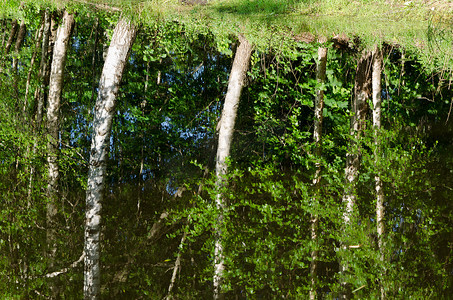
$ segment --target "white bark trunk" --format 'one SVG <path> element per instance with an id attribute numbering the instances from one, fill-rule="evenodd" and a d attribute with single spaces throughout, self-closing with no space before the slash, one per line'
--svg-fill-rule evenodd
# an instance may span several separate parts
<path id="1" fill-rule="evenodd" d="M 100 247 L 100 237 L 101 205 L 103 198 L 106 169 L 112 124 L 115 106 L 115 100 L 119 87 L 125 65 L 136 34 L 136 27 L 128 21 L 122 18 L 118 22 L 114 31 L 101 76 L 99 90 L 96 102 L 95 111 L 90 159 L 86 200 L 85 250 L 84 291 L 84 299 L 99 299 L 100 291 L 100 265 L 99 261 Z"/>
<path id="2" fill-rule="evenodd" d="M 57 250 L 56 241 L 56 230 L 57 226 L 56 221 L 58 196 L 59 190 L 58 186 L 59 172 L 58 160 L 59 152 L 58 142 L 59 136 L 60 104 L 63 80 L 64 69 L 68 44 L 74 22 L 74 16 L 65 11 L 64 14 L 62 24 L 58 27 L 51 68 L 49 84 L 49 92 L 47 114 L 47 131 L 48 135 L 47 154 L 48 169 L 47 204 L 46 210 L 47 212 L 47 226 L 48 266 L 51 271 L 54 267 L 55 255 Z M 51 284 L 54 296 L 55 295 L 57 287 Z"/>
<path id="3" fill-rule="evenodd" d="M 322 87 L 317 90 L 316 95 L 314 117 L 314 131 L 313 136 L 315 144 L 315 153 L 317 161 L 315 164 L 316 169 L 313 181 L 313 185 L 315 189 L 315 194 L 318 191 L 321 177 L 321 165 L 320 161 L 322 148 L 321 150 L 322 127 L 323 121 L 324 95 L 324 91 Z M 317 77 L 318 84 L 323 85 L 326 79 L 327 48 L 320 47 L 318 50 Z M 309 299 L 313 300 L 316 299 L 316 284 L 317 268 L 318 250 L 316 248 L 311 251 L 311 260 L 310 269 L 311 285 L 309 295 Z M 317 213 L 313 213 L 311 216 L 311 238 L 315 245 L 319 236 L 317 235 L 319 220 Z M 316 194 L 313 199 L 314 207 L 317 207 L 318 199 L 318 195 Z M 321 40 L 318 42 L 325 42 L 325 40 Z"/>
<path id="4" fill-rule="evenodd" d="M 346 180 L 343 201 L 345 207 L 343 215 L 343 222 L 346 229 L 350 226 L 354 211 L 357 196 L 356 193 L 356 185 L 360 164 L 360 149 L 358 149 L 354 141 L 359 139 L 363 130 L 365 129 L 366 121 L 366 114 L 368 110 L 368 99 L 370 99 L 372 91 L 371 81 L 371 61 L 372 57 L 370 52 L 366 52 L 360 59 L 357 66 L 352 107 L 352 113 L 350 129 L 350 134 L 352 138 L 350 142 L 350 149 L 346 157 L 346 161 L 345 176 Z M 348 268 L 348 264 L 343 261 L 340 264 L 340 271 L 342 278 L 341 286 L 342 291 L 341 298 L 346 299 L 350 298 L 350 293 L 344 276 Z M 342 249 L 346 252 L 349 249 L 347 240 L 342 240 Z"/>
<path id="5" fill-rule="evenodd" d="M 252 45 L 240 34 L 239 39 L 240 44 L 236 52 L 231 72 L 229 78 L 228 88 L 223 109 L 221 118 L 219 122 L 219 135 L 216 162 L 216 167 L 217 187 L 219 191 L 216 197 L 216 207 L 218 211 L 218 218 L 216 226 L 216 231 L 214 273 L 213 281 L 214 295 L 214 299 L 219 299 L 221 296 L 221 289 L 224 267 L 224 253 L 221 230 L 223 221 L 223 215 L 226 205 L 225 200 L 221 192 L 222 187 L 225 185 L 225 177 L 227 174 L 227 167 L 226 160 L 230 153 L 231 144 L 233 136 L 234 129 L 238 106 L 242 89 L 245 83 L 246 73 L 249 66 L 252 49 Z"/>
<path id="6" fill-rule="evenodd" d="M 373 54 L 372 86 L 373 88 L 373 125 L 375 132 L 375 148 L 374 155 L 376 166 L 379 162 L 380 156 L 380 143 L 378 135 L 381 128 L 381 74 L 383 66 L 383 60 L 382 53 L 376 44 Z M 381 261 L 384 261 L 384 252 L 383 237 L 385 228 L 384 227 L 384 216 L 385 212 L 384 203 L 384 194 L 381 177 L 379 171 L 375 176 L 376 206 L 376 220 L 377 224 L 378 246 L 380 253 L 380 257 Z M 385 291 L 381 282 L 381 299 L 385 299 Z M 384 274 L 381 274 L 381 281 L 382 279 Z"/>
<path id="7" fill-rule="evenodd" d="M 324 90 L 321 88 L 317 91 L 314 116 L 315 117 L 314 122 L 314 141 L 316 145 L 315 151 L 318 156 L 321 152 L 321 147 L 320 147 L 322 131 L 323 114 L 324 102 Z M 320 47 L 318 50 L 317 78 L 318 83 L 322 85 L 326 80 L 326 72 L 327 52 L 327 48 Z M 318 163 L 316 164 L 317 170 L 320 168 L 320 164 Z M 317 176 L 314 177 L 317 178 Z"/>
<path id="8" fill-rule="evenodd" d="M 187 235 L 187 230 L 186 228 L 181 239 L 179 249 L 175 263 L 173 269 L 172 275 L 169 286 L 167 295 L 166 300 L 172 300 L 173 298 L 172 294 L 174 285 L 175 285 L 177 273 L 180 271 L 181 267 L 181 258 L 182 252 L 185 242 Z M 188 224 L 190 221 L 190 214 L 188 218 Z"/>
<path id="9" fill-rule="evenodd" d="M 370 65 L 371 57 L 371 53 L 368 52 L 360 59 L 357 66 L 353 101 L 350 133 L 354 140 L 357 140 L 361 135 L 361 133 L 365 128 L 366 115 L 368 108 L 367 102 L 370 97 L 371 91 L 371 70 Z M 355 184 L 357 179 L 359 166 L 360 166 L 360 154 L 356 151 L 350 151 L 347 155 L 347 159 L 345 172 L 346 182 L 346 187 L 343 200 L 346 206 L 345 213 L 343 214 L 344 224 L 350 224 L 356 198 Z M 351 141 L 352 146 L 355 143 Z"/>

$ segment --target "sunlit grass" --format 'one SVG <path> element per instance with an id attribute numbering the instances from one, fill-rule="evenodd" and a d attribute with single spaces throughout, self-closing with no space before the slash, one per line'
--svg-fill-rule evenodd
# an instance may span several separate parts
<path id="1" fill-rule="evenodd" d="M 453 3 L 449 1 L 438 1 L 416 0 L 411 1 L 393 0 L 363 0 L 359 1 L 341 0 L 281 0 L 277 1 L 263 0 L 221 0 L 202 7 L 192 7 L 182 19 L 191 17 L 197 19 L 201 15 L 205 16 L 212 27 L 219 27 L 224 30 L 236 33 L 240 31 L 249 34 L 256 44 L 263 44 L 276 34 L 291 36 L 307 31 L 316 36 L 322 35 L 332 37 L 337 34 L 344 33 L 351 38 L 359 37 L 364 48 L 370 48 L 376 43 L 386 42 L 399 45 L 419 53 L 419 57 L 427 67 L 444 69 L 448 67 L 453 69 L 451 40 L 452 32 Z"/>
<path id="2" fill-rule="evenodd" d="M 144 24 L 166 19 L 177 20 L 196 30 L 209 29 L 221 39 L 244 32 L 258 47 L 269 47 L 269 40 L 278 41 L 278 36 L 287 38 L 308 31 L 315 36 L 331 37 L 342 32 L 351 38 L 359 36 L 363 47 L 370 47 L 375 43 L 385 42 L 399 45 L 419 52 L 425 64 L 430 67 L 443 68 L 447 65 L 453 69 L 451 44 L 453 8 L 453 1 L 427 0 L 415 0 L 409 1 L 397 0 L 233 0 L 72 0 L 1 0 L 0 12 L 4 15 L 20 17 L 19 5 L 22 1 L 27 5 L 85 5 L 97 10 L 103 9 L 122 12 L 131 15 L 135 21 Z"/>

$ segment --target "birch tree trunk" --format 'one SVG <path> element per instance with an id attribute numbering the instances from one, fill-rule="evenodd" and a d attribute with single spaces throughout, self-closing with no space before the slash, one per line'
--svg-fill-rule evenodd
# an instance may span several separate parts
<path id="1" fill-rule="evenodd" d="M 173 269 L 172 275 L 169 286 L 166 298 L 164 299 L 168 300 L 172 300 L 173 298 L 172 294 L 174 285 L 175 285 L 177 274 L 180 271 L 181 267 L 181 259 L 182 253 L 186 239 L 187 235 L 188 228 L 187 228 L 191 221 L 191 218 L 189 214 L 185 229 L 179 245 L 179 249 L 175 263 Z"/>
<path id="2" fill-rule="evenodd" d="M 65 11 L 63 17 L 62 24 L 58 27 L 51 68 L 49 84 L 49 92 L 47 114 L 47 124 L 48 142 L 47 147 L 48 177 L 47 196 L 48 200 L 46 209 L 47 231 L 47 250 L 48 266 L 50 270 L 54 270 L 55 256 L 57 248 L 56 241 L 56 236 L 57 226 L 56 222 L 57 210 L 57 205 L 59 190 L 58 184 L 59 174 L 58 157 L 59 147 L 58 143 L 59 139 L 60 104 L 63 80 L 64 67 L 66 58 L 66 54 L 71 33 L 74 22 L 74 16 Z M 57 286 L 51 284 L 51 288 L 53 296 L 57 296 Z"/>
<path id="3" fill-rule="evenodd" d="M 381 128 L 381 74 L 383 66 L 383 57 L 381 51 L 376 44 L 373 54 L 372 84 L 373 96 L 373 121 L 375 144 L 374 155 L 375 161 L 375 165 L 379 164 L 381 149 L 379 136 L 379 132 Z M 380 254 L 380 260 L 384 262 L 384 252 L 383 237 L 385 228 L 384 227 L 384 217 L 385 213 L 384 202 L 384 194 L 380 172 L 378 171 L 375 176 L 376 206 L 376 220 L 377 224 L 378 246 Z M 381 289 L 381 299 L 385 299 L 385 291 L 382 283 L 383 275 L 385 274 L 381 274 L 380 291 Z"/>
<path id="4" fill-rule="evenodd" d="M 12 20 L 11 24 L 11 28 L 8 39 L 6 43 L 5 48 L 3 54 L 5 56 L 8 54 L 12 45 L 17 32 L 17 30 L 19 26 L 17 22 L 17 20 Z M 2 60 L 0 64 L 0 72 L 3 72 L 3 68 L 5 67 L 5 62 L 8 60 Z"/>
<path id="5" fill-rule="evenodd" d="M 17 56 L 18 56 L 22 43 L 23 43 L 26 31 L 26 27 L 25 22 L 26 21 L 22 20 L 20 26 L 19 25 L 19 30 L 17 36 L 14 50 L 14 54 L 12 67 L 14 72 L 16 72 L 17 68 L 18 60 Z"/>
<path id="6" fill-rule="evenodd" d="M 99 260 L 100 250 L 100 238 L 101 206 L 103 198 L 106 169 L 112 124 L 115 106 L 115 99 L 118 91 L 124 68 L 127 62 L 128 55 L 136 36 L 136 27 L 131 23 L 123 18 L 120 18 L 114 31 L 101 76 L 99 86 L 98 95 L 96 101 L 89 169 L 86 202 L 85 244 L 84 249 L 86 255 L 84 261 L 85 266 L 84 273 L 84 299 L 99 299 L 100 293 L 100 264 Z"/>
<path id="7" fill-rule="evenodd" d="M 23 21 L 22 19 L 19 29 L 16 40 L 13 57 L 12 69 L 13 75 L 14 73 L 13 88 L 14 90 L 17 98 L 19 97 L 18 84 L 17 68 L 18 64 L 18 59 L 19 53 L 22 43 L 23 43 L 26 32 L 26 27 L 24 19 Z"/>
<path id="8" fill-rule="evenodd" d="M 38 78 L 40 78 L 40 87 L 35 90 L 34 96 L 36 104 L 36 122 L 35 129 L 37 126 L 39 131 L 40 123 L 42 119 L 44 100 L 46 97 L 46 88 L 49 82 L 49 71 L 51 62 L 51 58 L 49 54 L 53 51 L 52 33 L 51 29 L 54 17 L 52 13 L 47 9 L 46 9 L 44 18 L 45 22 L 43 35 L 40 68 L 38 75 Z"/>
<path id="9" fill-rule="evenodd" d="M 372 89 L 371 68 L 372 56 L 371 52 L 365 52 L 359 60 L 357 65 L 352 108 L 352 112 L 350 128 L 350 132 L 351 138 L 348 152 L 346 158 L 345 178 L 346 180 L 343 201 L 345 208 L 343 215 L 343 220 L 345 228 L 345 232 L 348 232 L 348 227 L 350 227 L 354 211 L 356 200 L 356 185 L 358 178 L 358 173 L 361 159 L 360 150 L 355 143 L 361 136 L 366 124 L 366 116 L 368 109 L 368 101 L 371 97 Z M 351 297 L 348 284 L 345 278 L 348 269 L 348 265 L 344 260 L 340 264 L 340 270 L 342 279 L 341 286 L 341 299 L 348 299 Z M 347 237 L 344 237 L 347 239 L 342 241 L 342 247 L 345 252 L 349 247 Z"/>
<path id="10" fill-rule="evenodd" d="M 216 228 L 216 235 L 214 259 L 214 274 L 213 279 L 214 299 L 218 299 L 222 297 L 221 292 L 221 287 L 224 268 L 224 248 L 222 238 L 222 227 L 224 211 L 226 207 L 226 202 L 221 192 L 222 187 L 226 184 L 227 167 L 226 160 L 230 153 L 230 151 L 239 102 L 242 89 L 245 83 L 246 74 L 249 64 L 253 46 L 241 35 L 239 35 L 239 45 L 236 52 L 229 78 L 228 88 L 223 109 L 221 118 L 219 122 L 219 135 L 216 159 L 216 175 L 217 179 L 216 184 L 218 191 L 216 198 L 216 206 L 218 213 Z"/>
<path id="11" fill-rule="evenodd" d="M 93 29 L 95 33 L 94 41 L 93 45 L 92 64 L 92 86 L 91 97 L 91 101 L 94 101 L 94 98 L 96 94 L 97 83 L 95 78 L 97 78 L 96 70 L 97 70 L 96 64 L 97 58 L 97 49 L 99 38 L 99 18 L 95 18 L 95 24 Z"/>
<path id="12" fill-rule="evenodd" d="M 315 210 L 319 205 L 318 190 L 319 190 L 321 175 L 321 164 L 320 160 L 322 151 L 321 145 L 322 133 L 324 98 L 324 91 L 322 85 L 326 82 L 326 76 L 327 48 L 321 47 L 318 50 L 317 77 L 318 84 L 321 86 L 317 91 L 315 102 L 314 121 L 314 132 L 313 134 L 315 146 L 315 150 L 314 150 L 317 161 L 315 164 L 316 169 L 313 181 L 313 185 L 315 189 L 315 195 L 313 199 Z M 312 213 L 311 218 L 311 238 L 315 245 L 311 253 L 310 275 L 311 279 L 311 286 L 309 294 L 309 299 L 316 299 L 316 285 L 317 267 L 318 251 L 316 247 L 318 236 L 318 229 L 319 219 L 317 213 Z M 327 41 L 324 38 L 323 40 L 318 41 L 322 43 Z"/>
<path id="13" fill-rule="evenodd" d="M 14 38 L 16 34 L 17 30 L 19 26 L 17 22 L 17 20 L 13 20 L 11 24 L 11 28 L 10 32 L 9 37 L 6 44 L 4 54 L 8 54 L 12 45 Z"/>
<path id="14" fill-rule="evenodd" d="M 44 26 L 42 35 L 41 61 L 38 76 L 40 83 L 38 88 L 36 88 L 34 95 L 35 103 L 36 109 L 35 107 L 34 117 L 33 132 L 35 136 L 34 140 L 32 153 L 35 155 L 37 150 L 38 143 L 37 138 L 38 135 L 41 131 L 41 127 L 43 116 L 43 110 L 45 94 L 45 88 L 48 82 L 46 77 L 48 73 L 49 51 L 49 44 L 51 21 L 51 15 L 49 9 L 46 9 L 44 16 Z M 35 171 L 35 166 L 32 164 L 30 168 L 28 193 L 27 194 L 29 206 L 30 206 L 31 198 L 33 191 L 33 183 Z"/>
<path id="15" fill-rule="evenodd" d="M 45 22 L 43 18 L 43 21 L 38 32 L 36 36 L 36 40 L 35 42 L 34 49 L 30 62 L 29 70 L 28 70 L 26 83 L 24 99 L 23 111 L 24 113 L 25 114 L 29 104 L 28 101 L 28 96 L 30 88 L 31 78 L 33 70 L 33 68 L 36 58 L 37 54 L 39 50 L 39 46 L 41 42 L 44 30 L 44 24 Z"/>

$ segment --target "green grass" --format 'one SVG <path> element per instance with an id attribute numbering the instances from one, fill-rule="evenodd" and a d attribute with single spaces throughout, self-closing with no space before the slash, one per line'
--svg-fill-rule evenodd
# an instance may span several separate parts
<path id="1" fill-rule="evenodd" d="M 177 0 L 78 0 L 74 1 L 42 0 L 25 0 L 26 5 L 56 5 L 69 4 L 86 5 L 88 1 L 93 9 L 108 8 L 117 8 L 133 16 L 136 21 L 146 24 L 165 19 L 177 20 L 185 23 L 193 30 L 211 30 L 221 39 L 227 39 L 231 35 L 243 33 L 260 48 L 277 47 L 283 37 L 289 39 L 298 34 L 308 32 L 316 36 L 332 37 L 337 34 L 344 33 L 350 37 L 359 37 L 364 48 L 370 48 L 376 43 L 385 42 L 399 45 L 416 52 L 427 67 L 437 69 L 453 69 L 451 44 L 452 36 L 453 3 L 449 1 L 429 0 L 358 0 L 354 1 L 346 0 L 208 0 L 208 5 L 185 5 Z M 19 0 L 1 0 L 0 11 L 12 17 L 20 17 Z"/>
<path id="2" fill-rule="evenodd" d="M 246 33 L 256 44 L 266 48 L 268 41 L 272 39 L 278 42 L 278 38 L 270 38 L 278 32 L 282 36 L 290 37 L 308 31 L 316 36 L 322 35 L 330 37 L 343 32 L 350 37 L 359 37 L 364 48 L 370 48 L 376 43 L 386 42 L 393 44 L 397 44 L 417 53 L 422 62 L 430 69 L 453 69 L 452 32 L 453 3 L 449 1 L 437 1 L 415 0 L 411 1 L 391 0 L 365 0 L 359 1 L 339 0 L 223 0 L 201 7 L 192 7 L 178 17 L 184 20 L 195 20 L 206 19 L 210 26 L 235 34 L 240 31 Z"/>

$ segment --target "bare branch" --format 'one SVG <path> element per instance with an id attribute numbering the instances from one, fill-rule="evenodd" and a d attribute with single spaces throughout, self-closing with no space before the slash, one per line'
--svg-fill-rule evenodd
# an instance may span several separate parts
<path id="1" fill-rule="evenodd" d="M 62 269 L 58 271 L 46 274 L 42 277 L 51 278 L 52 278 L 60 275 L 67 272 L 71 269 L 77 267 L 77 266 L 85 257 L 85 252 L 83 252 L 79 259 L 71 264 L 70 266 Z"/>
<path id="2" fill-rule="evenodd" d="M 362 285 L 362 286 L 352 291 L 352 293 L 354 293 L 360 290 L 365 287 L 366 287 L 366 285 Z"/>
<path id="3" fill-rule="evenodd" d="M 420 100 L 426 100 L 430 102 L 435 102 L 435 101 L 426 97 L 418 97 L 415 99 Z"/>

